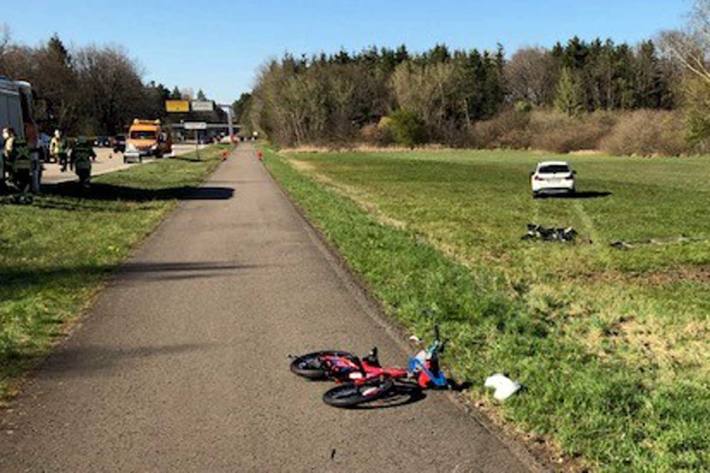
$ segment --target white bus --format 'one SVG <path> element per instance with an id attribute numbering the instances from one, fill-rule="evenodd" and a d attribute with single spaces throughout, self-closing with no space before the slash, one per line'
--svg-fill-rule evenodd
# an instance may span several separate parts
<path id="1" fill-rule="evenodd" d="M 42 168 L 38 150 L 38 128 L 32 117 L 32 89 L 29 83 L 21 81 L 15 81 L 0 75 L 0 128 L 12 128 L 19 139 L 26 140 L 30 149 L 34 150 L 32 154 L 32 192 L 39 192 Z M 6 170 L 4 156 L 0 156 L 0 179 L 4 179 Z M 1 155 L 4 143 L 0 135 L 0 153 Z"/>

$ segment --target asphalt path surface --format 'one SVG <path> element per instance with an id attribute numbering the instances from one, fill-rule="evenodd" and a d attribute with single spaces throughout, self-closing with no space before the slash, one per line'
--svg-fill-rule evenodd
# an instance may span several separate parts
<path id="1" fill-rule="evenodd" d="M 407 354 L 379 321 L 373 307 L 309 227 L 256 158 L 250 145 L 242 145 L 216 173 L 178 208 L 136 252 L 98 298 L 79 328 L 42 364 L 7 411 L 0 412 L 0 471 L 5 472 L 184 472 L 298 472 L 303 471 L 372 472 L 379 471 L 510 472 L 528 471 L 527 457 L 500 440 L 454 403 L 446 392 L 431 392 L 416 402 L 383 409 L 343 410 L 326 406 L 320 398 L 330 384 L 304 381 L 290 373 L 288 355 L 335 347 L 361 354 L 378 345 L 382 363 L 404 365 Z"/>
<path id="2" fill-rule="evenodd" d="M 97 155 L 97 159 L 92 165 L 92 176 L 96 176 L 129 168 L 139 164 L 136 162 L 124 163 L 122 153 L 114 153 L 111 148 L 93 148 Z M 61 172 L 61 166 L 57 163 L 45 163 L 45 169 L 43 173 L 42 180 L 43 184 L 54 184 L 73 181 L 78 179 L 75 173 L 68 168 L 65 172 Z M 173 149 L 174 155 L 182 155 L 192 152 L 196 149 L 194 144 L 174 144 Z M 145 163 L 153 161 L 153 158 L 145 158 L 143 162 Z M 205 145 L 200 145 L 200 149 L 205 147 Z"/>

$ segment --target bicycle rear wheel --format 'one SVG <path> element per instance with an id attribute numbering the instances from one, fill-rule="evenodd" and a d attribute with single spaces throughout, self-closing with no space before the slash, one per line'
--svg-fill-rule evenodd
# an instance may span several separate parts
<path id="1" fill-rule="evenodd" d="M 326 362 L 327 359 L 340 358 L 345 358 L 349 360 L 353 360 L 357 358 L 349 352 L 330 350 L 326 351 L 315 352 L 300 356 L 296 358 L 291 362 L 290 367 L 291 371 L 295 374 L 302 377 L 313 380 L 319 380 L 331 378 L 335 375 L 331 367 L 333 365 Z"/>
<path id="2" fill-rule="evenodd" d="M 353 383 L 345 383 L 328 390 L 323 396 L 323 401 L 327 404 L 336 407 L 347 408 L 374 401 L 381 398 L 389 393 L 395 384 L 391 378 L 376 379 L 367 381 L 361 384 Z"/>

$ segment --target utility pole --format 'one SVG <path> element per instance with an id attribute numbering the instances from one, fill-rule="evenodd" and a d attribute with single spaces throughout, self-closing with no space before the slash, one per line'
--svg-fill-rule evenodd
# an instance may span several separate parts
<path id="1" fill-rule="evenodd" d="M 218 106 L 227 112 L 228 118 L 228 131 L 231 141 L 234 137 L 234 133 L 233 118 L 234 112 L 231 104 L 218 104 Z"/>

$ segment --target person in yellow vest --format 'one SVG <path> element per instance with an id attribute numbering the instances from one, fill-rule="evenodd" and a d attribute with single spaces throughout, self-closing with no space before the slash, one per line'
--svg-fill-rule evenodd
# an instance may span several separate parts
<path id="1" fill-rule="evenodd" d="M 53 159 L 61 165 L 61 171 L 65 172 L 67 167 L 68 161 L 67 147 L 66 142 L 60 130 L 56 129 L 50 142 L 50 146 L 49 151 L 50 155 L 50 159 Z"/>

